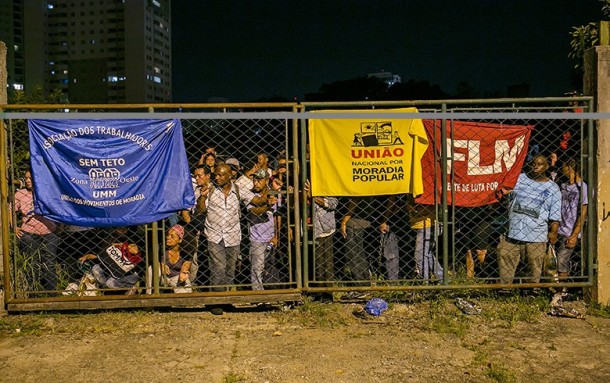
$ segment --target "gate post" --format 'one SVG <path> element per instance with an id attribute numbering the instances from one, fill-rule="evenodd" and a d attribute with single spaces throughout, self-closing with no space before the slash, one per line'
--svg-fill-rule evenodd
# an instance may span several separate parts
<path id="1" fill-rule="evenodd" d="M 597 140 L 594 153 L 588 153 L 591 157 L 590 161 L 595 160 L 596 168 L 594 168 L 597 184 L 590 184 L 590 190 L 595 190 L 595 195 L 590 200 L 589 221 L 597 230 L 596 252 L 597 268 L 595 275 L 593 290 L 593 299 L 599 304 L 610 305 L 610 185 L 610 150 L 610 119 L 598 119 L 596 123 Z M 610 45 L 593 47 L 585 52 L 584 71 L 584 94 L 594 97 L 594 112 L 610 113 Z M 590 180 L 595 178 L 589 177 Z"/>
<path id="2" fill-rule="evenodd" d="M 0 207 L 0 275 L 1 273 L 0 281 L 4 281 L 7 287 L 4 290 L 5 297 L 4 302 L 9 298 L 10 290 L 8 248 L 8 203 L 7 171 L 6 167 L 7 147 L 6 133 L 4 119 L 0 118 Z M 7 61 L 6 63 L 7 51 L 6 46 L 4 42 L 0 41 L 0 113 L 3 112 L 1 105 L 8 104 L 7 93 Z M 4 288 L 0 284 L 0 290 Z M 6 245 L 2 239 L 7 241 Z M 1 312 L 4 307 L 0 307 Z"/>

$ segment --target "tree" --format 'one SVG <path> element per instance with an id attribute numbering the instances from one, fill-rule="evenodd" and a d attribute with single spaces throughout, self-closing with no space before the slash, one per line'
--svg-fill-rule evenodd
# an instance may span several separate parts
<path id="1" fill-rule="evenodd" d="M 418 81 L 412 79 L 404 83 L 397 83 L 390 87 L 388 91 L 387 99 L 392 100 L 437 100 L 446 98 L 449 96 L 436 84 L 432 85 L 428 80 Z"/>
<path id="2" fill-rule="evenodd" d="M 576 77 L 582 82 L 584 52 L 588 49 L 595 46 L 599 43 L 599 22 L 590 22 L 587 24 L 573 27 L 571 32 L 569 33 L 571 38 L 570 45 L 570 52 L 567 56 L 576 61 L 574 68 L 577 73 Z M 599 0 L 602 5 L 601 9 L 603 16 L 610 21 L 610 0 Z"/>
<path id="3" fill-rule="evenodd" d="M 337 81 L 329 84 L 323 84 L 320 88 L 318 93 L 305 94 L 305 101 L 351 101 L 382 100 L 386 99 L 388 88 L 385 82 L 379 78 L 363 76 L 353 79 L 341 81 Z"/>
<path id="4" fill-rule="evenodd" d="M 9 123 L 11 133 L 9 139 L 10 144 L 9 151 L 16 176 L 22 175 L 24 170 L 29 168 L 29 162 L 30 158 L 28 130 L 26 120 L 11 120 Z M 24 91 L 18 90 L 13 93 L 9 103 L 14 105 L 31 104 L 59 104 L 62 97 L 62 90 L 56 89 L 47 96 L 45 96 L 42 86 L 35 86 L 30 95 L 26 95 Z M 47 110 L 38 110 L 42 112 Z"/>
<path id="5" fill-rule="evenodd" d="M 23 90 L 16 90 L 9 101 L 10 104 L 56 104 L 61 103 L 62 96 L 62 92 L 59 88 L 54 90 L 47 96 L 45 96 L 42 86 L 36 85 L 30 95 L 26 95 Z"/>

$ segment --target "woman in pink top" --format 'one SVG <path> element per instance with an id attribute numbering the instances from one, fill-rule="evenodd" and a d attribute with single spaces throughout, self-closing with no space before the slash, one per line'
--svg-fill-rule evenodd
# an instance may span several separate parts
<path id="1" fill-rule="evenodd" d="M 25 184 L 25 188 L 18 190 L 15 194 L 14 200 L 15 212 L 20 214 L 22 217 L 20 226 L 15 228 L 15 233 L 19 241 L 19 245 L 22 255 L 28 259 L 27 265 L 31 265 L 32 270 L 23 270 L 29 276 L 28 281 L 30 289 L 42 287 L 45 290 L 55 290 L 57 287 L 57 274 L 56 270 L 57 262 L 56 257 L 58 242 L 58 238 L 55 233 L 56 223 L 41 216 L 34 213 L 33 204 L 33 183 L 31 173 L 28 169 L 24 174 Z"/>

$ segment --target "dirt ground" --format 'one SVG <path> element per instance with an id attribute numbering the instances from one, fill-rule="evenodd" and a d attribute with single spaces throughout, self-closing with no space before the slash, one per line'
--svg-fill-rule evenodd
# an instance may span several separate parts
<path id="1" fill-rule="evenodd" d="M 465 315 L 455 307 L 455 297 L 437 297 L 394 303 L 379 317 L 361 317 L 363 302 L 322 304 L 309 301 L 291 308 L 282 305 L 237 307 L 221 316 L 213 316 L 205 309 L 179 309 L 159 311 L 125 311 L 82 313 L 52 313 L 0 316 L 0 381 L 5 382 L 243 382 L 587 382 L 610 382 L 610 319 L 588 313 L 583 320 L 548 315 L 548 300 L 543 299 L 469 297 L 482 309 L 481 315 Z M 585 313 L 587 309 L 581 301 L 564 304 Z"/>

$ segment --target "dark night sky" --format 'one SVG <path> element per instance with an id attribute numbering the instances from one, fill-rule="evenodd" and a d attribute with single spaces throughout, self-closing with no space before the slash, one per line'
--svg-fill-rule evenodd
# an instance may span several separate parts
<path id="1" fill-rule="evenodd" d="M 224 97 L 233 102 L 247 101 L 278 95 L 291 98 L 318 91 L 321 84 L 359 77 L 382 69 L 400 75 L 403 79 L 427 80 L 451 94 L 459 81 L 467 81 L 479 91 L 505 91 L 507 85 L 529 82 L 531 96 L 559 96 L 570 89 L 570 73 L 573 63 L 567 56 L 569 49 L 569 32 L 572 26 L 601 19 L 601 6 L 597 0 L 402 0 L 307 0 L 242 0 L 204 0 L 196 1 L 174 0 L 172 4 L 173 40 L 173 96 L 175 102 L 206 102 L 212 97 Z"/>

